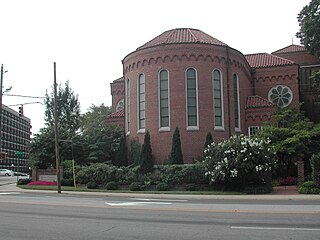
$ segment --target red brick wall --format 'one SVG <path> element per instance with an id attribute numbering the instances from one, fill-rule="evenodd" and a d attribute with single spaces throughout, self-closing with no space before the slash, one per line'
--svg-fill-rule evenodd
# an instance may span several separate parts
<path id="1" fill-rule="evenodd" d="M 291 52 L 277 53 L 273 53 L 273 55 L 274 55 L 291 60 L 298 64 L 303 66 L 306 65 L 320 64 L 320 59 L 313 55 L 312 55 L 307 51 L 302 51 L 300 52 Z"/>
<path id="2" fill-rule="evenodd" d="M 210 131 L 213 137 L 216 142 L 235 134 L 233 87 L 233 74 L 236 73 L 239 79 L 241 122 L 241 130 L 246 132 L 245 109 L 246 100 L 247 96 L 253 94 L 250 69 L 243 55 L 239 52 L 233 49 L 229 50 L 230 63 L 228 72 L 227 61 L 227 52 L 226 47 L 202 44 L 180 44 L 178 45 L 167 45 L 144 49 L 129 54 L 123 61 L 124 66 L 125 79 L 129 79 L 131 83 L 130 123 L 131 123 L 128 141 L 138 138 L 141 143 L 143 143 L 144 134 L 137 134 L 137 79 L 140 73 L 144 73 L 146 81 L 146 129 L 150 132 L 152 149 L 155 161 L 155 163 L 160 164 L 166 160 L 171 150 L 172 142 L 172 137 L 175 127 L 179 127 L 183 154 L 185 163 L 191 163 L 192 159 L 201 156 L 206 134 Z M 186 117 L 185 71 L 190 67 L 195 68 L 197 72 L 198 88 L 198 102 L 199 130 L 187 130 Z M 169 73 L 170 109 L 170 131 L 166 132 L 159 132 L 158 85 L 158 72 L 163 69 L 167 69 Z M 218 69 L 222 72 L 224 104 L 224 131 L 220 131 L 214 130 L 213 114 L 212 70 Z M 227 89 L 227 71 L 229 74 L 229 85 L 230 93 L 228 98 Z M 230 111 L 228 111 L 228 99 L 230 104 Z M 229 116 L 230 118 L 230 128 L 231 132 L 229 132 Z"/>
<path id="3" fill-rule="evenodd" d="M 110 84 L 112 99 L 112 112 L 116 112 L 116 107 L 118 102 L 122 99 L 124 99 L 125 93 L 124 85 L 124 81 L 117 81 Z"/>
<path id="4" fill-rule="evenodd" d="M 260 96 L 268 100 L 268 95 L 269 91 L 273 86 L 278 85 L 284 85 L 289 87 L 292 91 L 293 95 L 293 99 L 291 105 L 299 105 L 299 93 L 298 80 L 299 74 L 298 69 L 298 65 L 291 65 L 287 66 L 283 66 L 263 68 L 259 68 L 255 69 L 254 79 L 255 83 L 255 94 Z"/>

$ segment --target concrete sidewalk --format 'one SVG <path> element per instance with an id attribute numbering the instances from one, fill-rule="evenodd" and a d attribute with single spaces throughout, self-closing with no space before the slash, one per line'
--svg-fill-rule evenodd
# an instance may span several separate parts
<path id="1" fill-rule="evenodd" d="M 294 186 L 277 188 L 276 188 L 274 192 L 270 194 L 259 194 L 237 195 L 206 195 L 184 194 L 165 194 L 161 193 L 157 194 L 137 193 L 138 192 L 126 193 L 98 192 L 93 192 L 61 191 L 63 192 L 60 194 L 77 195 L 97 196 L 104 197 L 119 197 L 142 198 L 146 198 L 169 199 L 189 199 L 202 200 L 200 199 L 208 200 L 212 199 L 213 200 L 269 200 L 320 200 L 320 195 L 303 194 L 299 194 Z M 0 192 L 20 192 L 40 194 L 58 194 L 57 191 L 39 190 L 31 190 L 23 189 L 18 187 L 14 184 L 0 185 Z"/>

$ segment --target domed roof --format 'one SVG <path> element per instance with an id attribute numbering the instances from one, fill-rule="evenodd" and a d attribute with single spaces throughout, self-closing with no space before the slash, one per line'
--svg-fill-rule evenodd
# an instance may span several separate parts
<path id="1" fill-rule="evenodd" d="M 222 42 L 215 38 L 214 38 L 200 30 L 188 28 L 179 28 L 171 30 L 170 30 L 163 33 L 153 39 L 145 44 L 136 49 L 139 50 L 156 46 L 161 45 L 173 44 L 184 43 L 197 43 L 208 44 L 226 46 L 226 44 Z"/>

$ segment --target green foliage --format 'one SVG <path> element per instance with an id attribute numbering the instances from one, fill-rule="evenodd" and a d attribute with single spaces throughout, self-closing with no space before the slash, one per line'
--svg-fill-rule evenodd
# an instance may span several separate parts
<path id="1" fill-rule="evenodd" d="M 211 132 L 208 132 L 206 136 L 206 138 L 204 146 L 203 151 L 213 142 L 213 138 Z"/>
<path id="2" fill-rule="evenodd" d="M 168 191 L 170 188 L 168 184 L 166 183 L 160 182 L 162 183 L 158 183 L 156 186 L 156 190 L 159 191 Z"/>
<path id="3" fill-rule="evenodd" d="M 319 92 L 320 92 L 320 70 L 318 71 L 313 71 L 310 78 L 313 84 L 312 85 L 313 89 L 314 89 Z"/>
<path id="4" fill-rule="evenodd" d="M 318 188 L 320 188 L 320 152 L 317 154 L 312 155 L 310 162 L 311 163 L 312 171 L 312 179 L 315 183 Z"/>
<path id="5" fill-rule="evenodd" d="M 141 162 L 140 167 L 141 172 L 144 173 L 152 172 L 153 170 L 153 159 L 150 139 L 150 135 L 148 131 L 145 133 L 144 140 L 144 144 L 143 142 L 140 158 L 141 159 L 140 162 Z"/>
<path id="6" fill-rule="evenodd" d="M 300 26 L 300 30 L 296 35 L 300 40 L 301 44 L 305 46 L 307 50 L 308 50 L 313 54 L 319 57 L 320 57 L 320 15 L 319 8 L 320 4 L 319 0 L 311 0 L 309 4 L 304 7 L 298 15 L 298 21 Z"/>
<path id="7" fill-rule="evenodd" d="M 183 164 L 183 157 L 182 153 L 181 144 L 180 135 L 178 127 L 176 127 L 176 128 L 173 135 L 172 144 L 172 149 L 170 154 L 169 157 L 168 163 L 171 164 Z"/>
<path id="8" fill-rule="evenodd" d="M 119 166 L 127 166 L 128 164 L 127 154 L 126 139 L 123 132 L 123 134 L 120 139 L 120 141 L 119 148 L 116 150 L 113 162 L 114 165 Z"/>
<path id="9" fill-rule="evenodd" d="M 210 177 L 212 183 L 229 186 L 235 189 L 241 189 L 248 186 L 262 186 L 267 184 L 271 184 L 271 172 L 274 167 L 276 158 L 274 152 L 274 151 L 270 145 L 270 141 L 257 137 L 249 137 L 241 135 L 242 136 L 234 136 L 227 140 L 223 141 L 216 145 L 213 142 L 209 147 L 205 149 L 204 156 L 205 157 L 204 162 L 206 165 L 207 172 L 205 174 Z"/>
<path id="10" fill-rule="evenodd" d="M 185 186 L 185 190 L 188 191 L 196 191 L 197 189 L 197 185 L 195 184 L 188 184 Z"/>
<path id="11" fill-rule="evenodd" d="M 32 181 L 32 179 L 26 178 L 24 179 L 19 179 L 17 184 L 20 185 L 26 185 Z"/>
<path id="12" fill-rule="evenodd" d="M 139 182 L 135 182 L 131 183 L 129 187 L 130 191 L 140 191 L 144 190 L 144 188 L 143 184 L 142 184 Z"/>
<path id="13" fill-rule="evenodd" d="M 311 181 L 306 181 L 308 182 L 305 182 L 299 186 L 298 191 L 300 194 L 320 194 L 320 188 L 318 188 L 315 182 Z"/>
<path id="14" fill-rule="evenodd" d="M 106 106 L 102 103 L 99 107 L 93 104 L 90 107 L 88 111 L 80 116 L 80 128 L 84 135 L 89 135 L 97 129 L 101 129 L 105 127 L 105 122 L 106 116 L 108 116 L 111 112 L 111 108 Z"/>
<path id="15" fill-rule="evenodd" d="M 269 125 L 265 125 L 258 135 L 264 138 L 270 139 L 272 145 L 277 153 L 279 169 L 290 169 L 293 165 L 295 158 L 303 158 L 307 163 L 311 156 L 313 154 L 320 149 L 320 143 L 319 139 L 320 135 L 320 124 L 315 124 L 306 118 L 295 108 L 287 108 L 285 109 L 280 109 L 274 114 L 275 122 Z"/>
<path id="16" fill-rule="evenodd" d="M 97 189 L 98 188 L 98 184 L 96 182 L 92 181 L 91 181 L 87 183 L 87 188 L 90 189 Z"/>
<path id="17" fill-rule="evenodd" d="M 80 104 L 78 101 L 78 96 L 74 94 L 73 90 L 69 87 L 69 81 L 66 81 L 64 88 L 60 85 L 57 94 L 57 116 L 59 124 L 59 128 L 63 128 L 67 132 L 69 136 L 67 139 L 69 139 L 74 136 L 80 127 Z M 46 91 L 45 98 L 45 123 L 48 128 L 54 126 L 54 92 L 52 87 L 52 91 L 50 94 Z"/>
<path id="18" fill-rule="evenodd" d="M 62 180 L 61 178 L 61 185 L 64 186 L 74 186 L 74 182 L 73 179 L 67 179 L 63 178 Z"/>
<path id="19" fill-rule="evenodd" d="M 106 189 L 109 190 L 117 190 L 118 189 L 118 185 L 115 181 L 111 181 L 106 184 Z"/>
<path id="20" fill-rule="evenodd" d="M 135 165 L 139 165 L 140 167 L 140 163 L 141 147 L 142 147 L 140 143 L 136 140 L 132 140 L 130 144 L 130 158 L 129 156 L 130 163 L 133 163 Z"/>

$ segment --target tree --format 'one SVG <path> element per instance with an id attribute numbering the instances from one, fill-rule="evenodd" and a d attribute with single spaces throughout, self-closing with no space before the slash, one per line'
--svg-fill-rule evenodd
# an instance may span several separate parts
<path id="1" fill-rule="evenodd" d="M 299 38 L 302 45 L 313 54 L 318 57 L 320 57 L 320 0 L 312 0 L 309 4 L 304 7 L 298 15 L 298 20 L 300 27 L 300 31 L 295 35 Z M 320 91 L 320 70 L 315 72 L 310 76 L 314 83 L 314 88 L 318 91 Z"/>
<path id="2" fill-rule="evenodd" d="M 144 138 L 144 142 L 142 146 L 140 158 L 141 159 L 140 161 L 141 163 L 140 168 L 142 173 L 152 172 L 153 170 L 153 161 L 150 137 L 150 135 L 148 131 L 146 131 Z"/>
<path id="3" fill-rule="evenodd" d="M 93 104 L 90 107 L 87 112 L 80 116 L 80 128 L 82 133 L 87 134 L 88 134 L 95 129 L 99 128 L 103 128 L 105 125 L 106 118 L 111 112 L 111 108 L 106 106 L 102 103 L 99 107 Z"/>
<path id="4" fill-rule="evenodd" d="M 183 157 L 182 153 L 181 144 L 180 135 L 178 127 L 176 127 L 176 128 L 173 135 L 172 144 L 172 148 L 171 152 L 169 156 L 169 163 L 172 164 L 183 164 Z"/>
<path id="5" fill-rule="evenodd" d="M 60 84 L 57 94 L 57 117 L 59 125 L 59 129 L 63 129 L 67 131 L 70 139 L 72 138 L 80 128 L 80 104 L 78 100 L 78 96 L 74 94 L 72 90 L 69 85 L 69 80 L 65 84 L 64 89 Z M 46 91 L 45 98 L 45 123 L 48 128 L 54 126 L 54 90 L 50 94 Z"/>
<path id="6" fill-rule="evenodd" d="M 301 44 L 305 46 L 307 50 L 308 50 L 313 54 L 319 57 L 320 57 L 320 5 L 320 1 L 318 0 L 312 0 L 309 4 L 304 7 L 298 15 L 298 21 L 300 26 L 300 30 L 296 35 L 300 40 Z"/>
<path id="7" fill-rule="evenodd" d="M 116 150 L 113 161 L 113 164 L 117 166 L 127 166 L 128 164 L 127 153 L 126 140 L 124 132 L 120 139 L 120 141 L 119 148 Z"/>

